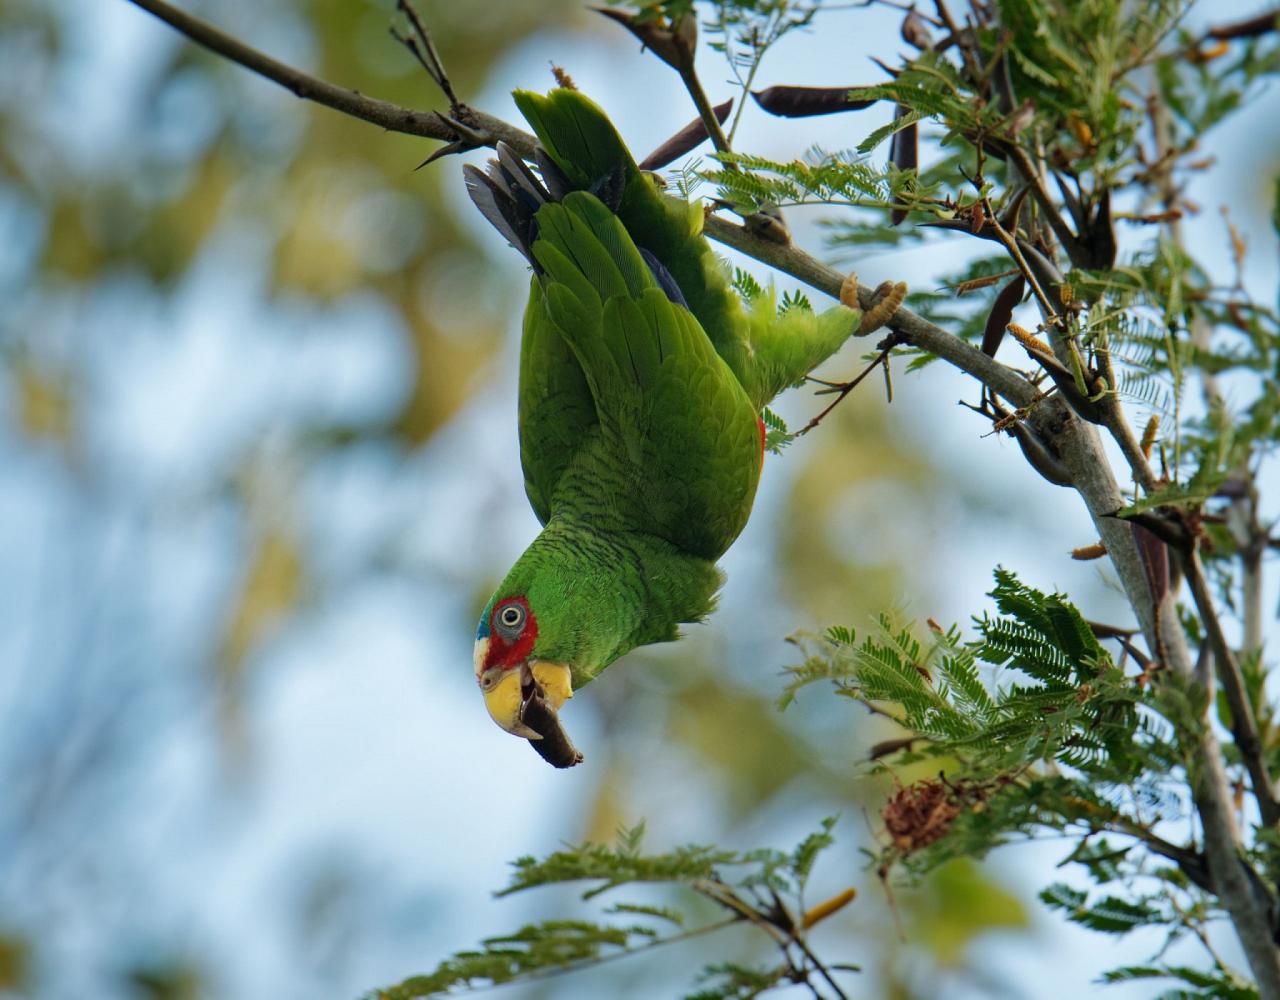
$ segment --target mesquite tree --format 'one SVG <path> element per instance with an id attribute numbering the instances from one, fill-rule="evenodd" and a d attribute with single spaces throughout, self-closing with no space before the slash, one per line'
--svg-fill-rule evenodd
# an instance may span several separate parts
<path id="1" fill-rule="evenodd" d="M 1072 556 L 1107 560 L 1132 610 L 1132 622 L 1086 621 L 1067 596 L 995 567 L 994 605 L 977 606 L 971 627 L 881 619 L 800 638 L 781 707 L 803 686 L 820 684 L 894 722 L 900 733 L 875 747 L 873 769 L 931 760 L 935 776 L 899 787 L 882 808 L 883 848 L 870 862 L 885 879 L 920 879 L 949 858 L 982 856 L 999 844 L 1052 831 L 1068 843 L 1065 856 L 1098 884 L 1090 893 L 1044 878 L 1043 902 L 1099 933 L 1156 925 L 1205 943 L 1199 967 L 1153 963 L 1113 970 L 1108 979 L 1180 979 L 1181 995 L 1280 997 L 1276 767 L 1280 746 L 1264 648 L 1263 567 L 1275 540 L 1258 476 L 1280 435 L 1280 329 L 1273 303 L 1254 302 L 1237 276 L 1210 273 L 1182 237 L 1185 178 L 1213 167 L 1203 137 L 1280 68 L 1274 13 L 1192 35 L 1181 26 L 1189 4 L 1175 0 L 990 0 L 952 9 L 942 0 L 905 11 L 900 34 L 912 52 L 871 80 L 834 79 L 823 89 L 766 79 L 763 56 L 784 35 L 814 23 L 822 4 L 773 0 L 669 1 L 604 12 L 680 75 L 698 118 L 642 164 L 664 172 L 672 194 L 706 201 L 706 235 L 830 295 L 847 279 L 791 240 L 787 208 L 823 204 L 834 243 L 867 249 L 920 240 L 979 241 L 986 251 L 939 291 L 911 289 L 910 277 L 857 291 L 874 344 L 864 374 L 906 358 L 909 377 L 929 379 L 928 364 L 951 364 L 975 380 L 966 405 L 1017 446 L 1049 490 L 1073 489 L 1096 525 L 1097 541 Z M 777 985 L 803 983 L 814 996 L 844 996 L 852 969 L 810 947 L 806 930 L 849 901 L 848 892 L 816 905 L 803 894 L 816 855 L 834 841 L 830 820 L 790 852 L 690 847 L 657 856 L 643 853 L 639 828 L 609 846 L 588 843 L 540 859 L 520 858 L 506 892 L 585 879 L 589 897 L 639 882 L 672 885 L 670 902 L 616 902 L 599 921 L 551 919 L 494 938 L 376 996 L 408 997 L 550 974 L 746 922 L 759 929 L 768 960 L 705 968 L 697 997 L 749 997 Z M 442 112 L 407 110 L 307 76 L 156 0 L 134 0 L 196 41 L 310 98 L 391 129 L 444 141 L 433 159 L 501 141 L 531 157 L 533 137 L 468 105 L 454 92 L 424 20 L 403 0 L 398 35 L 441 88 Z M 743 113 L 808 118 L 811 149 L 779 162 L 733 146 Z M 700 40 L 723 54 L 740 89 L 735 108 L 711 105 L 693 67 Z M 846 134 L 859 111 L 885 102 L 896 111 L 849 152 L 822 152 L 832 114 Z M 1213 950 L 1206 928 L 1228 920 L 1242 946 L 1248 968 L 1232 969 Z M 680 904 L 689 895 L 722 907 L 723 920 L 691 926 Z M 829 407 L 798 431 L 766 413 L 773 450 L 816 427 Z M 835 407 L 863 378 L 820 385 Z M 760 295 L 759 279 L 739 271 L 734 284 L 746 299 Z M 1246 250 L 1232 230 L 1238 269 Z"/>

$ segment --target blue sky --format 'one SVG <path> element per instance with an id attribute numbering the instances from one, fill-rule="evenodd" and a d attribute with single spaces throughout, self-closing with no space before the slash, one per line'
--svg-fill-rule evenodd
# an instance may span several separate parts
<path id="1" fill-rule="evenodd" d="M 514 366 L 518 318 L 513 309 L 503 347 L 451 424 L 408 459 L 378 444 L 304 462 L 290 446 L 289 427 L 316 412 L 356 422 L 381 414 L 406 391 L 406 340 L 396 315 L 373 295 L 353 294 L 330 308 L 270 298 L 262 242 L 245 229 L 219 230 L 171 297 L 160 301 L 123 277 L 62 298 L 23 304 L 40 220 L 0 189 L 0 278 L 12 293 L 0 322 L 18 323 L 38 305 L 48 336 L 88 352 L 86 474 L 0 426 L 0 714 L 23 738 L 0 741 L 0 774 L 47 776 L 46 796 L 106 754 L 113 776 L 43 827 L 13 803 L 43 800 L 35 788 L 0 806 L 0 909 L 40 934 L 49 996 L 112 996 L 105 977 L 124 949 L 144 956 L 198 954 L 212 960 L 218 997 L 346 996 L 402 977 L 547 909 L 543 900 L 491 900 L 511 859 L 579 837 L 594 786 L 590 754 L 610 737 L 590 690 L 574 701 L 569 719 L 589 766 L 560 774 L 492 727 L 475 693 L 469 660 L 475 600 L 536 533 L 515 461 Z M 1116 600 L 1097 569 L 1062 557 L 1092 532 L 1073 494 L 1045 486 L 954 402 L 973 388 L 938 364 L 895 385 L 894 422 L 905 446 L 923 448 L 954 488 L 922 530 L 935 542 L 926 593 L 887 594 L 888 602 L 949 622 L 980 608 L 995 563 L 1077 596 L 1087 612 L 1106 617 Z M 211 624 L 205 612 L 238 572 L 231 555 L 246 528 L 210 470 L 254 440 L 263 454 L 257 488 L 286 498 L 327 589 L 256 654 L 243 721 L 244 771 L 219 750 L 217 696 L 200 664 Z M 65 156 L 86 164 L 129 146 L 128 101 L 172 34 L 127 3 L 65 0 L 58 5 L 79 28 L 64 78 L 50 81 L 44 125 Z M 675 76 L 619 32 L 584 19 L 576 30 L 536 33 L 512 51 L 474 104 L 512 120 L 511 87 L 547 85 L 553 60 L 621 121 L 635 150 L 649 150 L 692 116 Z M 807 441 L 769 463 L 753 523 L 724 562 L 729 578 L 720 613 L 690 641 L 780 665 L 789 661 L 781 638 L 795 627 L 821 625 L 774 598 L 775 529 Z M 1270 302 L 1277 274 L 1276 241 L 1258 204 L 1274 162 L 1274 93 L 1214 135 L 1212 150 L 1224 166 L 1190 189 L 1206 210 L 1187 224 L 1189 242 L 1229 275 L 1220 204 L 1251 243 L 1245 283 Z M 677 755 L 657 753 L 629 818 L 646 820 L 655 849 L 692 839 L 786 846 L 812 828 L 821 814 L 802 790 L 787 792 L 745 823 L 730 827 L 716 792 Z M 1037 913 L 1034 939 L 983 941 L 976 961 L 1020 996 L 1080 995 L 1102 969 L 1154 951 L 1155 940 L 1101 941 Z M 856 84 L 874 78 L 865 57 L 871 38 L 897 38 L 895 10 L 835 12 L 779 46 L 762 71 L 763 82 Z M 901 500 L 891 480 L 845 500 L 850 528 L 836 542 L 872 563 L 894 552 L 894 525 L 876 520 Z M 961 259 L 954 240 L 858 259 L 864 283 L 899 277 L 922 289 Z M 517 302 L 524 269 L 465 202 L 458 163 L 446 160 L 458 217 L 494 246 L 493 296 Z M 993 863 L 1002 883 L 1030 896 L 1062 844 L 1009 849 Z M 740 147 L 789 158 L 804 127 L 748 112 Z M 305 64 L 314 54 L 288 14 L 252 19 L 256 45 Z M 175 113 L 170 141 L 180 150 L 207 128 L 197 91 Z M 713 100 L 730 93 L 711 52 L 702 58 Z M 590 974 L 563 981 L 555 996 L 597 996 Z M 822 237 L 806 213 L 792 215 L 798 241 L 817 248 Z M 382 553 L 398 573 L 364 576 L 370 553 Z M 1252 4 L 1215 4 L 1215 21 L 1252 12 Z M 862 836 L 862 819 L 849 811 L 839 829 L 852 841 Z M 783 412 L 808 414 L 811 402 L 794 393 Z M 1039 978 L 1050 954 L 1056 971 L 1052 995 Z M 849 859 L 818 870 L 817 879 L 842 877 Z M 648 965 L 649 985 L 668 982 L 663 965 Z M 1141 989 L 1112 988 L 1112 998 L 1147 996 Z M 264 103 L 292 101 L 260 84 Z M 831 369 L 848 370 L 857 354 L 847 350 Z M 850 122 L 849 145 L 872 125 Z M 1 385 L 0 410 L 14 402 Z"/>

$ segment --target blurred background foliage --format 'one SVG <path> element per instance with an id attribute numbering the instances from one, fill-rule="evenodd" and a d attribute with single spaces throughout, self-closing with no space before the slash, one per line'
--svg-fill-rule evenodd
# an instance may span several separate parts
<path id="1" fill-rule="evenodd" d="M 874 391 L 860 395 L 768 469 L 755 520 L 730 557 L 722 611 L 679 646 L 639 652 L 572 706 L 588 767 L 554 776 L 521 744 L 494 732 L 473 692 L 469 648 L 478 607 L 534 528 L 516 469 L 513 360 L 524 273 L 465 205 L 456 161 L 414 171 L 432 146 L 318 109 L 202 51 L 118 0 L 2 0 L 0 19 L 0 795 L 0 996 L 191 997 L 344 996 L 412 973 L 519 918 L 520 910 L 489 901 L 509 859 L 645 821 L 656 850 L 684 841 L 786 846 L 839 811 L 838 846 L 817 870 L 815 892 L 859 884 L 860 899 L 820 931 L 826 952 L 864 963 L 865 996 L 1045 995 L 991 959 L 1006 934 L 1049 934 L 1010 875 L 959 864 L 920 890 L 887 897 L 858 854 L 885 794 L 860 767 L 883 730 L 836 699 L 807 695 L 783 714 L 775 709 L 788 634 L 903 604 L 944 621 L 974 607 L 992 563 L 1032 565 L 1092 539 L 1055 496 L 1025 508 L 1004 499 L 1035 480 L 1008 464 L 979 474 L 959 447 L 997 450 L 955 414 L 963 384 L 931 372 L 899 388 L 892 410 Z M 548 86 L 553 58 L 618 114 L 641 153 L 692 117 L 674 83 L 619 32 L 571 0 L 482 4 L 421 2 L 460 95 L 494 111 L 511 85 Z M 199 11 L 252 44 L 330 80 L 405 105 L 436 104 L 428 80 L 389 36 L 390 0 L 224 0 Z M 508 992 L 511 996 L 674 995 L 697 964 L 675 952 Z M 1104 616 L 1112 598 L 1092 570 L 1054 566 L 1055 581 Z M 829 70 L 800 58 L 809 34 L 778 59 L 781 82 L 831 82 Z M 796 152 L 814 140 L 790 126 L 753 134 L 750 114 L 740 144 Z M 892 39 L 896 20 L 871 11 L 857 31 Z M 903 271 L 909 256 L 860 267 L 865 280 Z M 743 934 L 717 945 L 739 956 L 759 943 Z"/>

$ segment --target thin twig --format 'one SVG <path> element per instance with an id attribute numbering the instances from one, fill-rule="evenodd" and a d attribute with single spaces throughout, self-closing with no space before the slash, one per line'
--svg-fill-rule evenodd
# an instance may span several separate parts
<path id="1" fill-rule="evenodd" d="M 881 344 L 878 356 L 853 379 L 843 383 L 824 383 L 827 387 L 818 391 L 815 395 L 836 394 L 836 399 L 809 421 L 798 433 L 803 435 L 816 428 L 827 415 L 853 391 L 869 374 L 882 365 L 887 365 L 889 356 L 896 342 L 885 345 Z M 891 336 L 887 341 L 893 341 Z"/>
<path id="2" fill-rule="evenodd" d="M 345 114 L 380 126 L 390 131 L 447 141 L 458 139 L 456 132 L 443 117 L 434 112 L 415 110 L 364 95 L 356 91 L 335 85 L 280 62 L 206 22 L 161 0 L 126 0 L 163 21 L 198 44 L 286 88 L 300 98 L 324 105 Z M 456 109 L 464 123 L 491 137 L 489 145 L 502 140 L 523 155 L 531 156 L 536 140 L 532 135 L 490 115 L 464 105 Z"/>
<path id="3" fill-rule="evenodd" d="M 691 62 L 678 68 L 679 74 L 691 98 L 716 150 L 723 153 L 731 152 L 731 147 Z M 726 169 L 737 170 L 736 164 L 728 163 Z"/>
<path id="4" fill-rule="evenodd" d="M 412 39 L 401 39 L 418 59 L 449 102 L 451 109 L 457 109 L 462 106 L 453 89 L 429 30 L 414 6 L 407 0 L 398 0 L 397 7 L 409 20 L 421 45 L 421 50 L 414 44 Z"/>

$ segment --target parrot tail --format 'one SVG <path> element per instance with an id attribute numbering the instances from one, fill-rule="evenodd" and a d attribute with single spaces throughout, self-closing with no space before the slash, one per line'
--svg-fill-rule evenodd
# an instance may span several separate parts
<path id="1" fill-rule="evenodd" d="M 463 166 L 465 183 L 469 196 L 485 218 L 525 257 L 537 273 L 543 272 L 533 253 L 533 246 L 538 237 L 537 212 L 546 204 L 559 201 L 574 190 L 561 170 L 541 146 L 535 149 L 534 156 L 541 175 L 541 180 L 509 145 L 499 142 L 496 147 L 497 157 L 489 161 L 486 172 L 468 164 Z M 625 189 L 625 163 L 615 162 L 614 168 L 594 180 L 586 190 L 602 202 L 609 211 L 616 214 Z M 673 276 L 654 254 L 641 247 L 639 252 L 658 285 L 671 301 L 688 308 L 686 299 Z"/>
<path id="2" fill-rule="evenodd" d="M 623 184 L 629 183 L 638 172 L 634 159 L 606 113 L 593 101 L 578 91 L 567 89 L 556 89 L 545 95 L 523 90 L 513 92 L 515 104 L 538 136 L 540 144 L 562 173 L 577 189 L 588 189 L 601 178 L 611 175 L 621 168 Z"/>
<path id="3" fill-rule="evenodd" d="M 509 145 L 500 141 L 496 146 L 497 158 L 489 161 L 486 172 L 468 164 L 463 167 L 466 188 L 473 202 L 489 222 L 518 250 L 523 254 L 536 271 L 541 270 L 533 257 L 532 248 L 538 234 L 535 215 L 544 204 L 559 201 L 575 189 L 543 148 L 537 147 L 534 154 L 541 176 L 541 180 Z M 624 191 L 624 167 L 620 162 L 614 169 L 596 179 L 588 188 L 610 211 L 616 213 Z"/>

